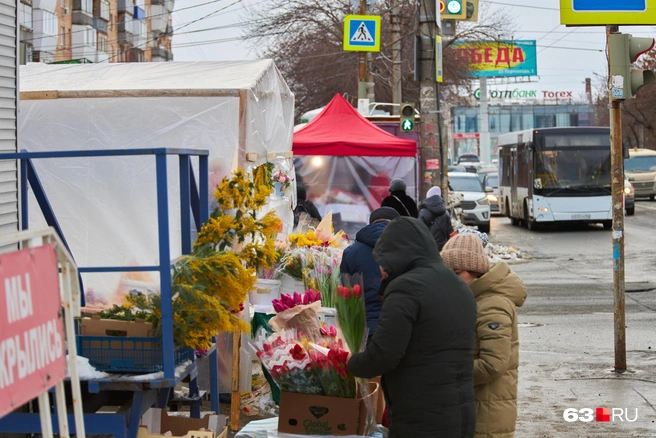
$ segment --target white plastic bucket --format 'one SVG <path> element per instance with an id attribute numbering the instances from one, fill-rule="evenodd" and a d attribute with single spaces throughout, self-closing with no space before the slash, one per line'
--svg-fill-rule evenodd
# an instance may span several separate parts
<path id="1" fill-rule="evenodd" d="M 255 288 L 249 293 L 249 300 L 251 304 L 258 305 L 271 305 L 273 299 L 280 299 L 280 289 L 281 281 L 279 280 L 258 279 L 255 284 Z"/>
<path id="2" fill-rule="evenodd" d="M 332 308 L 322 307 L 320 312 L 318 314 L 319 320 L 327 326 L 331 326 L 332 325 L 337 326 L 336 315 L 336 309 Z"/>
<path id="3" fill-rule="evenodd" d="M 280 287 L 280 293 L 283 293 L 291 295 L 295 292 L 302 294 L 305 292 L 305 289 L 303 281 L 294 278 L 288 275 L 282 275 Z"/>

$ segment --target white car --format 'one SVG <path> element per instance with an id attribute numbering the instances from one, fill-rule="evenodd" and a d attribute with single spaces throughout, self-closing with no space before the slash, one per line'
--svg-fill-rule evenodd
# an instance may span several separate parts
<path id="1" fill-rule="evenodd" d="M 449 180 L 449 187 L 450 191 L 463 194 L 464 200 L 461 205 L 463 212 L 463 221 L 465 225 L 474 225 L 478 227 L 479 231 L 489 233 L 490 229 L 490 218 L 491 214 L 488 196 L 476 174 L 467 172 L 450 172 L 448 176 Z"/>

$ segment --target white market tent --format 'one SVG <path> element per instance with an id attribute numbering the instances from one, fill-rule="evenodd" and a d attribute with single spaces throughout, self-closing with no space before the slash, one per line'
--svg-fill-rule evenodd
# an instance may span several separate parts
<path id="1" fill-rule="evenodd" d="M 237 167 L 248 168 L 270 160 L 291 168 L 291 147 L 293 131 L 294 97 L 272 60 L 235 62 L 153 63 L 62 65 L 28 64 L 20 69 L 20 105 L 19 148 L 32 152 L 103 149 L 152 148 L 206 149 L 210 151 L 210 189 Z M 56 159 L 36 160 L 35 167 L 79 266 L 153 265 L 158 263 L 155 164 L 154 157 L 127 157 Z M 159 281 L 147 273 L 84 274 L 87 295 L 102 302 L 103 308 L 119 301 L 122 294 L 131 289 L 145 289 Z M 174 257 L 181 253 L 177 158 L 169 159 L 169 194 L 172 253 Z M 44 221 L 33 197 L 30 204 L 30 227 L 43 225 Z M 283 219 L 291 215 L 289 202 L 280 202 L 271 204 Z"/>

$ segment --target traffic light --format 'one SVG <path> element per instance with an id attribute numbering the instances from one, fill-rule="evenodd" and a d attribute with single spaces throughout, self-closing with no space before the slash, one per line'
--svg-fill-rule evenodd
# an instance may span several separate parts
<path id="1" fill-rule="evenodd" d="M 441 18 L 443 20 L 463 20 L 467 18 L 466 0 L 440 0 L 440 5 L 439 3 Z"/>
<path id="2" fill-rule="evenodd" d="M 462 18 L 461 21 L 474 22 L 478 22 L 479 8 L 479 0 L 466 0 L 466 16 L 463 20 Z"/>
<path id="3" fill-rule="evenodd" d="M 652 71 L 635 68 L 633 64 L 636 62 L 641 55 L 649 51 L 654 47 L 655 41 L 653 38 L 641 38 L 633 37 L 628 34 L 614 33 L 610 35 L 609 47 L 610 57 L 610 94 L 612 100 L 621 100 L 634 98 L 640 89 L 645 85 L 653 81 L 655 77 Z"/>
<path id="4" fill-rule="evenodd" d="M 414 131 L 415 113 L 415 108 L 414 104 L 410 103 L 402 103 L 400 109 L 400 129 L 405 132 Z"/>

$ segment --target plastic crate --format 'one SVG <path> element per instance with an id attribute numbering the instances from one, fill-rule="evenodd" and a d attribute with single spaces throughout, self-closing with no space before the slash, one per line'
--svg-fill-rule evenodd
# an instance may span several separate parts
<path id="1" fill-rule="evenodd" d="M 150 373 L 163 371 L 163 351 L 161 338 L 147 337 L 84 336 L 83 336 L 77 335 L 78 355 L 88 358 L 90 364 L 100 371 L 131 373 Z M 179 347 L 174 352 L 174 361 L 177 366 L 189 360 L 194 360 L 195 355 L 193 350 L 188 347 Z"/>

